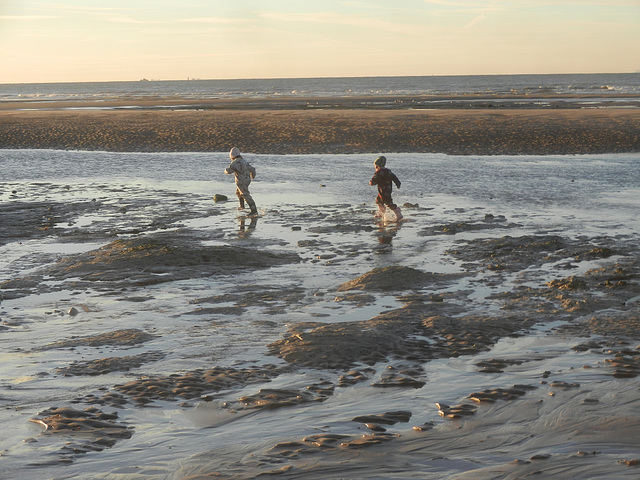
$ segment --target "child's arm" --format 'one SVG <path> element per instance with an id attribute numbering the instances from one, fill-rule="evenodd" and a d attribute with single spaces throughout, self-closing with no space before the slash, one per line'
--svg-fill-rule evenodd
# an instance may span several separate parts
<path id="1" fill-rule="evenodd" d="M 400 189 L 401 183 L 397 176 L 396 175 L 392 173 L 391 180 L 395 183 L 397 188 Z"/>
<path id="2" fill-rule="evenodd" d="M 237 159 L 231 162 L 231 163 L 225 170 L 225 174 L 232 174 L 236 172 Z"/>

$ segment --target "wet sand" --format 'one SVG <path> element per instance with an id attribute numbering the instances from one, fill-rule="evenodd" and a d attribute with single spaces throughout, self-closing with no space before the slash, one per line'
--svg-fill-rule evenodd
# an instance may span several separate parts
<path id="1" fill-rule="evenodd" d="M 0 148 L 27 149 L 55 149 L 148 152 L 222 152 L 237 144 L 244 152 L 271 154 L 339 154 L 392 152 L 441 153 L 460 155 L 584 154 L 640 152 L 640 110 L 635 99 L 615 102 L 584 98 L 565 100 L 544 98 L 394 97 L 355 98 L 313 98 L 219 100 L 181 100 L 169 99 L 108 102 L 0 103 Z"/>

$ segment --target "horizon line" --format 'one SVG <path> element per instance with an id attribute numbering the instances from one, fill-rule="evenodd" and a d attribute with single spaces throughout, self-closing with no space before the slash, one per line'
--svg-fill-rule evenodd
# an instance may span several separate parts
<path id="1" fill-rule="evenodd" d="M 192 81 L 235 81 L 258 80 L 285 80 L 330 79 L 341 79 L 350 78 L 354 79 L 377 78 L 403 78 L 412 77 L 416 78 L 429 77 L 472 77 L 523 76 L 582 75 L 625 75 L 640 74 L 640 71 L 620 72 L 583 72 L 561 73 L 511 73 L 489 74 L 441 74 L 419 75 L 378 75 L 346 76 L 321 76 L 299 77 L 270 77 L 206 78 L 188 77 L 181 79 L 177 78 L 171 79 L 149 79 L 144 77 L 136 80 L 96 80 L 84 81 L 80 80 L 72 81 L 57 81 L 17 82 L 2 82 L 0 85 L 27 85 L 60 84 L 97 83 L 121 83 L 144 82 L 169 82 Z"/>

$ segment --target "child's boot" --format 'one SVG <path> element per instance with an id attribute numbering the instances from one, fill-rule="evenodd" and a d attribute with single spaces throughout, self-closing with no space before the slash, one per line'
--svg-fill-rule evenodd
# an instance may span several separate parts
<path id="1" fill-rule="evenodd" d="M 243 197 L 238 197 L 239 201 L 239 209 L 244 209 L 245 207 L 245 202 Z"/>
<path id="2" fill-rule="evenodd" d="M 400 207 L 397 207 L 393 210 L 396 216 L 396 221 L 400 221 L 403 217 L 403 216 L 401 212 Z"/>
<path id="3" fill-rule="evenodd" d="M 378 212 L 373 216 L 376 218 L 383 218 L 385 215 L 386 209 L 384 205 L 378 205 Z"/>
<path id="4" fill-rule="evenodd" d="M 250 212 L 249 215 L 257 215 L 258 213 L 257 208 L 255 202 L 251 199 L 252 200 L 247 199 L 247 202 L 250 208 Z"/>

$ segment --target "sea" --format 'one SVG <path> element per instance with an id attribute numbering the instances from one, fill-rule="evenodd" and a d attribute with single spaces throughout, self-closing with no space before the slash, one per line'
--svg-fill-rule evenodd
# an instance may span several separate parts
<path id="1" fill-rule="evenodd" d="M 332 97 L 382 95 L 433 95 L 440 96 L 463 95 L 543 95 L 566 96 L 582 95 L 607 97 L 640 95 L 640 73 L 600 74 L 483 75 L 453 76 L 396 76 L 362 77 L 210 80 L 193 79 L 183 80 L 157 80 L 143 79 L 136 81 L 66 83 L 40 83 L 0 84 L 0 102 L 31 101 L 106 101 L 110 100 L 174 98 L 191 99 L 272 98 L 285 97 Z"/>

